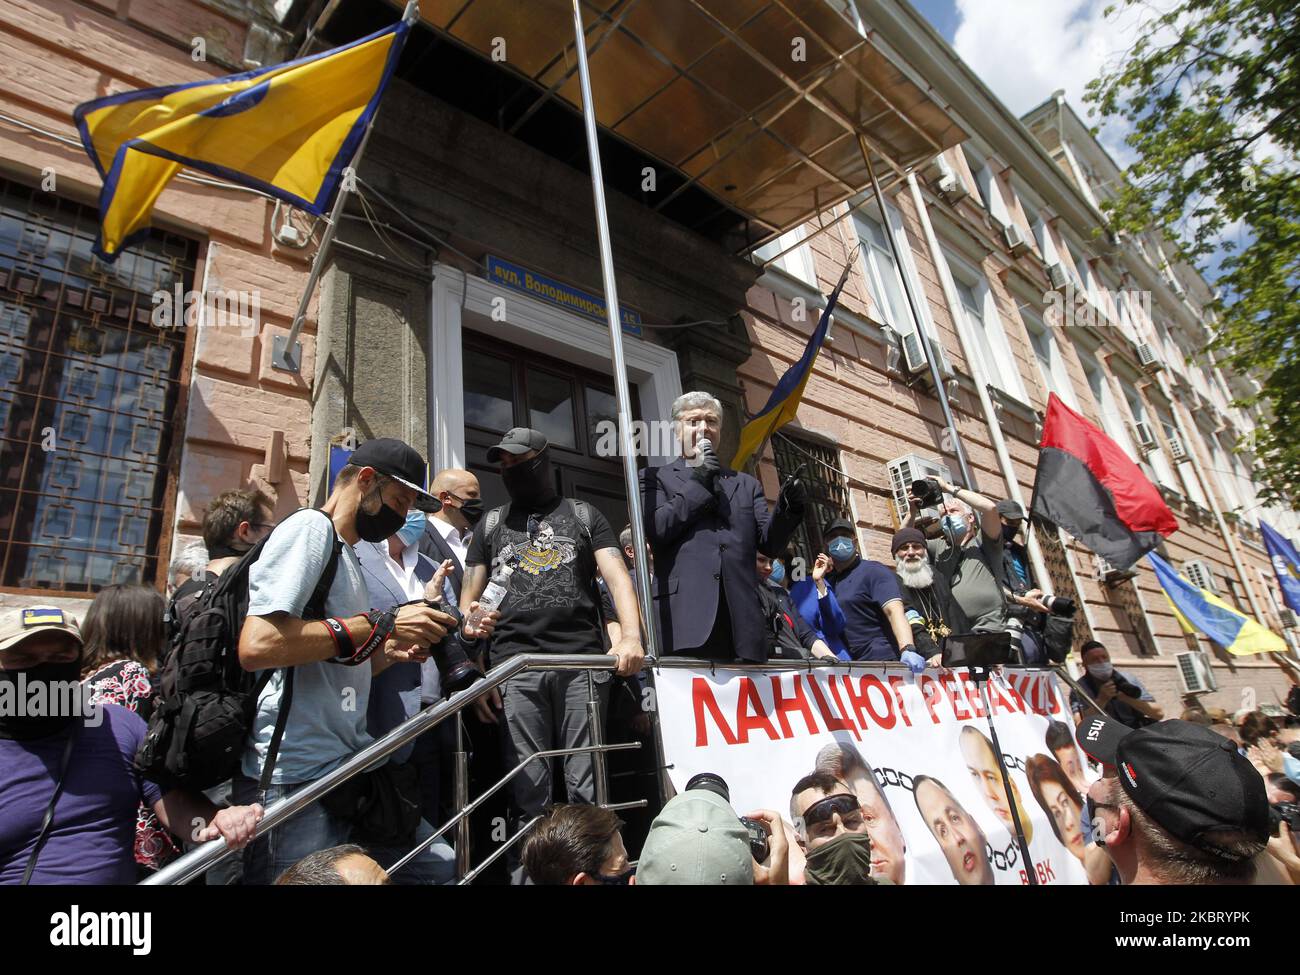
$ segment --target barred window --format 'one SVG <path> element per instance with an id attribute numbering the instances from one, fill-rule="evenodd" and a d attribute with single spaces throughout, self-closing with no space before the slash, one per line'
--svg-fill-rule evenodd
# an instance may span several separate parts
<path id="1" fill-rule="evenodd" d="M 779 479 L 782 484 L 802 467 L 801 479 L 808 488 L 809 500 L 802 523 L 791 539 L 789 546 L 793 555 L 803 558 L 808 572 L 817 554 L 825 551 L 821 528 L 832 518 L 841 517 L 852 520 L 848 502 L 848 493 L 844 478 L 838 471 L 839 461 L 838 452 L 832 447 L 806 437 L 800 437 L 778 432 L 771 440 Z"/>
<path id="2" fill-rule="evenodd" d="M 176 236 L 155 231 L 124 253 L 112 267 L 101 263 L 90 253 L 99 218 L 93 209 L 0 179 L 0 587 L 91 593 L 106 584 L 150 582 L 157 577 L 158 544 L 167 492 L 167 459 L 173 438 L 186 331 L 154 326 L 155 294 L 184 302 L 193 282 L 196 244 Z"/>

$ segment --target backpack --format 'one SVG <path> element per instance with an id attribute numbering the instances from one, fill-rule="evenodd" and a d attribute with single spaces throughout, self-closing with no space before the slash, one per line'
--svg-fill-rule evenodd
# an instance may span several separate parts
<path id="1" fill-rule="evenodd" d="M 135 757 L 136 768 L 147 777 L 180 783 L 199 791 L 226 781 L 238 772 L 243 748 L 252 728 L 258 697 L 275 672 L 273 668 L 258 674 L 246 672 L 238 660 L 238 642 L 249 604 L 249 573 L 268 539 L 261 540 L 204 590 L 174 637 L 161 672 L 161 690 L 144 739 Z M 303 619 L 325 619 L 324 603 L 334 580 L 343 543 L 336 534 L 328 561 L 303 611 Z M 273 736 L 264 764 L 261 787 L 265 791 L 274 767 L 292 698 L 293 667 L 286 668 L 285 684 Z"/>
<path id="2" fill-rule="evenodd" d="M 495 552 L 495 534 L 501 522 L 509 516 L 510 502 L 490 510 L 485 517 L 485 537 Z M 592 543 L 592 517 L 589 503 L 584 501 L 572 499 L 564 499 L 568 503 L 584 530 L 588 543 Z"/>

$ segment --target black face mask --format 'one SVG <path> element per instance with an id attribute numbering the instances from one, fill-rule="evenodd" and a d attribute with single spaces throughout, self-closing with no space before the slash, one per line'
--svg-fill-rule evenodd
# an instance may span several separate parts
<path id="1" fill-rule="evenodd" d="M 405 525 L 407 517 L 383 502 L 381 489 L 376 488 L 375 493 L 380 497 L 380 507 L 378 512 L 374 514 L 367 513 L 364 509 L 364 504 L 371 499 L 364 498 L 356 513 L 356 527 L 359 537 L 364 541 L 376 543 L 384 541 L 389 538 Z"/>
<path id="2" fill-rule="evenodd" d="M 1009 542 L 1013 542 L 1020 530 L 1020 525 L 1004 525 L 1002 528 L 1002 533 L 1004 541 Z"/>
<path id="3" fill-rule="evenodd" d="M 25 669 L 0 671 L 0 701 L 8 699 L 0 711 L 0 739 L 27 740 L 45 738 L 63 731 L 79 718 L 78 714 L 51 716 L 15 715 L 15 710 L 24 709 L 39 692 L 49 707 L 49 702 L 69 700 L 66 694 L 33 690 L 34 685 L 57 683 L 80 683 L 80 659 L 67 662 L 47 662 Z M 20 675 L 26 678 L 20 683 Z"/>
<path id="4" fill-rule="evenodd" d="M 513 502 L 527 509 L 538 510 L 556 497 L 549 448 L 543 450 L 532 460 L 517 464 L 503 470 L 502 475 L 505 487 Z"/>
<path id="5" fill-rule="evenodd" d="M 484 514 L 483 502 L 481 498 L 462 499 L 451 493 L 452 498 L 459 502 L 459 510 L 471 528 L 480 521 Z"/>

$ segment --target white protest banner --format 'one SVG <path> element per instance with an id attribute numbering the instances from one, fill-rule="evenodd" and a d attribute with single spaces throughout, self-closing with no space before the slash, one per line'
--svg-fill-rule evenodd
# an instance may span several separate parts
<path id="1" fill-rule="evenodd" d="M 838 779 L 856 793 L 872 843 L 872 874 L 909 884 L 1028 884 L 1027 868 L 1013 833 L 1010 806 L 990 740 L 988 720 L 994 721 L 1038 881 L 1048 884 L 1087 883 L 1082 861 L 1086 841 L 1080 825 L 1086 768 L 1072 738 L 1074 723 L 1052 672 L 1007 670 L 987 681 L 988 712 L 967 670 L 928 671 L 916 679 L 896 668 L 845 664 L 777 671 L 718 667 L 712 673 L 666 667 L 656 671 L 657 699 L 665 753 L 674 787 L 680 792 L 697 772 L 717 772 L 728 784 L 733 805 L 741 815 L 757 809 L 777 810 L 791 823 L 822 794 L 801 791 L 806 799 L 792 812 L 792 788 L 819 765 L 836 767 Z"/>

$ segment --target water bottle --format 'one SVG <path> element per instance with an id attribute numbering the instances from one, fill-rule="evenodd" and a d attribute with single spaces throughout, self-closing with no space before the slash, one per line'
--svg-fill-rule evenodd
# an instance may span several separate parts
<path id="1" fill-rule="evenodd" d="M 508 592 L 510 576 L 514 571 L 512 567 L 506 564 L 501 564 L 478 600 L 478 608 L 471 613 L 467 625 L 471 628 L 477 628 L 484 616 L 489 612 L 497 609 L 503 601 Z"/>

